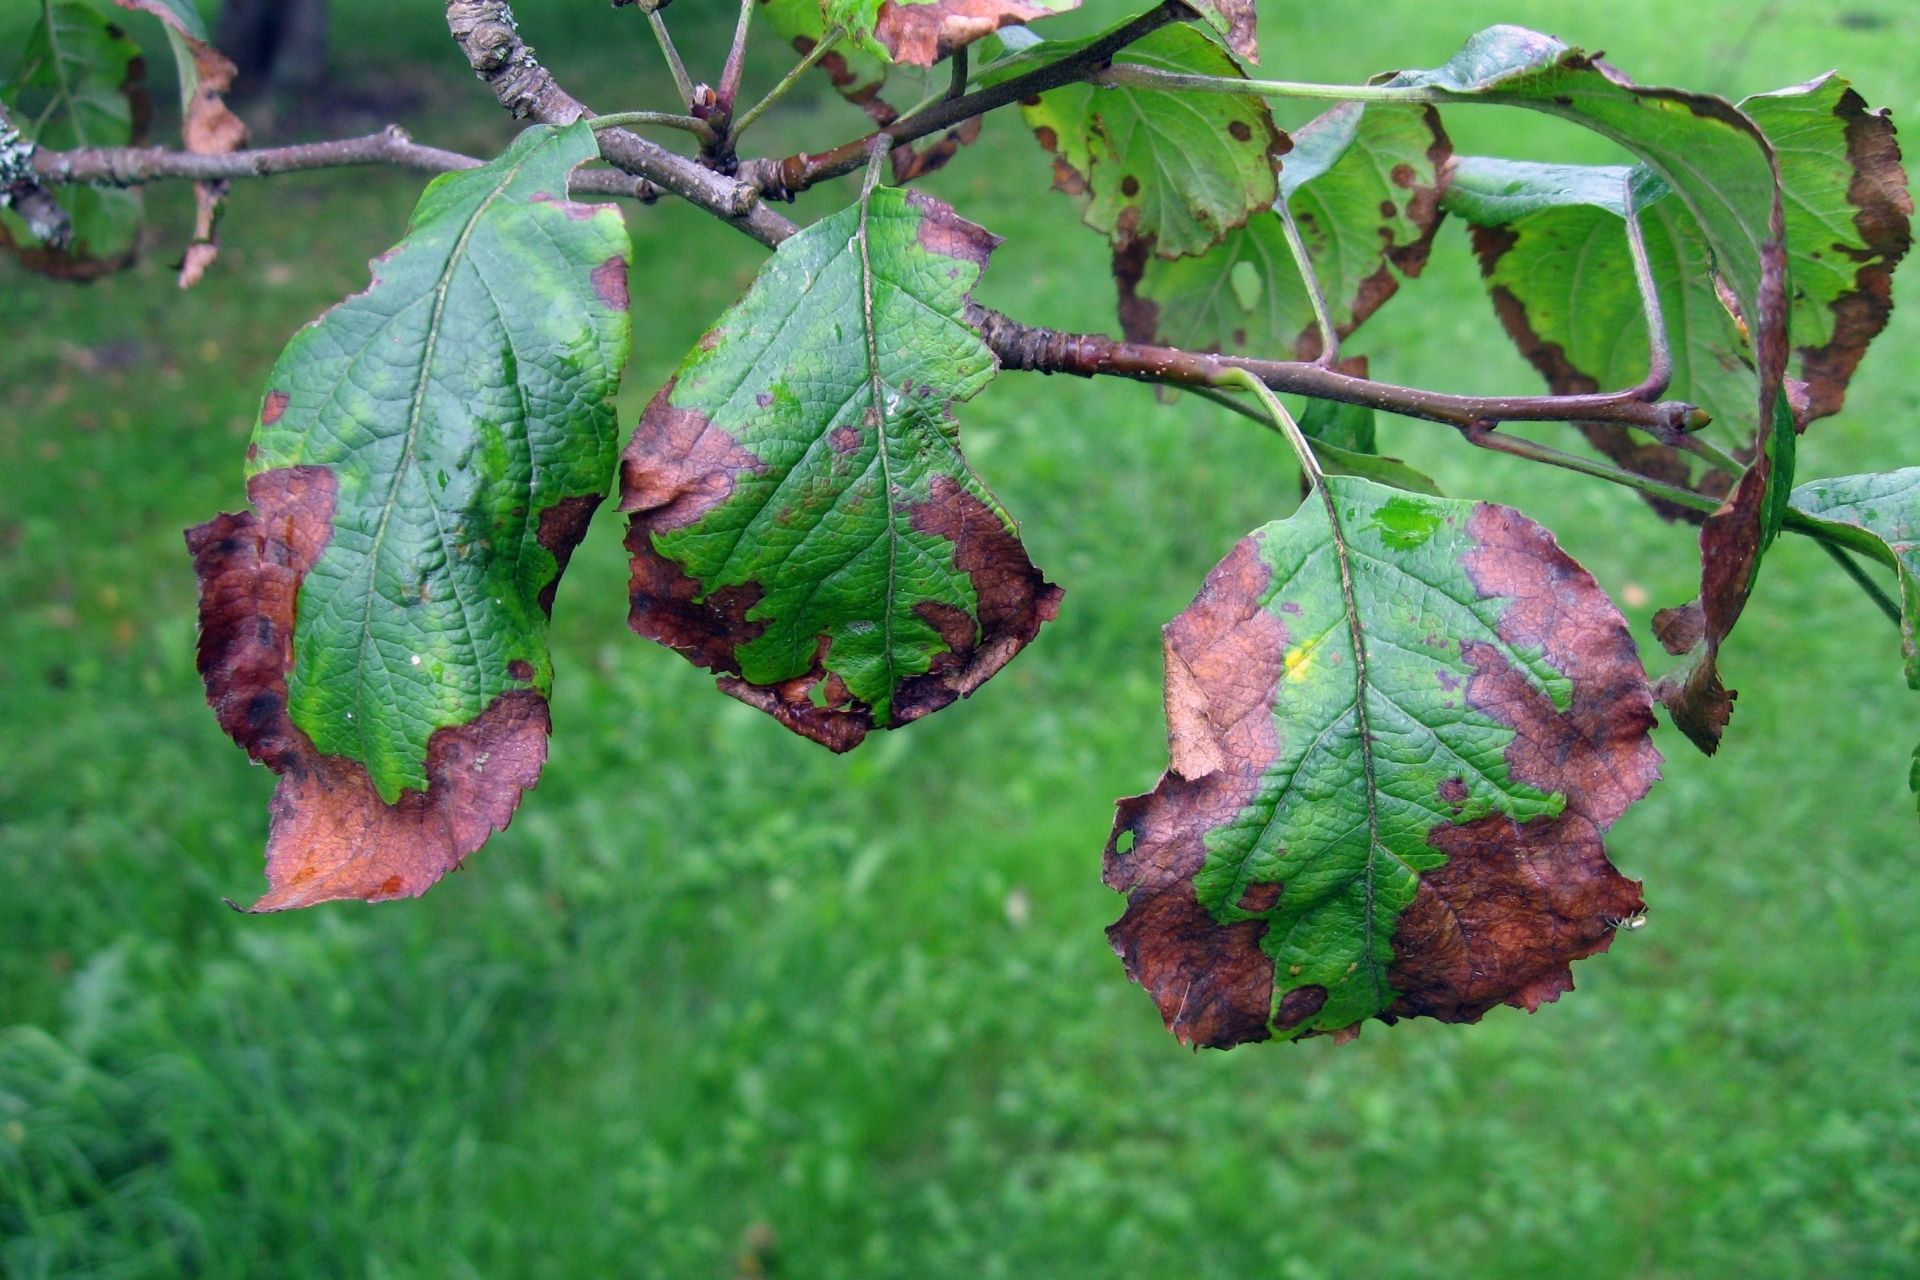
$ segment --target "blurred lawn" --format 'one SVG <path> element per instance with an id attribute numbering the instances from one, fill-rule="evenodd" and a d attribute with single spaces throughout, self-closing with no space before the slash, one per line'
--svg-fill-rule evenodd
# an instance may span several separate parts
<path id="1" fill-rule="evenodd" d="M 970 703 L 836 759 L 710 690 L 708 677 L 626 632 L 619 520 L 604 511 L 559 597 L 554 757 L 513 828 L 420 903 L 247 919 L 220 904 L 256 892 L 270 780 L 219 735 L 192 672 L 193 586 L 178 530 L 241 501 L 240 456 L 268 365 L 293 329 L 365 279 L 365 260 L 398 237 L 418 179 L 365 171 L 237 186 L 213 277 L 186 296 L 171 284 L 190 194 L 154 189 L 155 240 L 138 271 L 82 290 L 0 271 L 0 1273 L 10 1277 L 1187 1276 L 1884 1276 L 1920 1274 L 1920 982 L 1914 816 L 1902 779 L 1920 724 L 1889 627 L 1807 544 L 1783 543 L 1724 665 L 1743 695 L 1728 746 L 1710 763 L 1663 727 L 1667 781 L 1616 829 L 1614 860 L 1647 883 L 1652 926 L 1577 969 L 1581 991 L 1532 1017 L 1501 1009 L 1477 1027 L 1374 1026 L 1358 1041 L 1187 1054 L 1121 972 L 1100 932 L 1120 908 L 1097 878 L 1112 797 L 1149 787 L 1164 762 L 1158 631 L 1237 535 L 1290 509 L 1294 474 L 1272 438 L 1191 397 L 1161 408 L 1146 387 L 1007 376 L 963 412 L 971 457 L 1022 520 L 1034 558 L 1070 591 L 1060 622 Z M 1636 77 L 1748 93 L 1840 66 L 1904 121 L 1920 120 L 1920 23 L 1911 2 L 1492 0 L 1262 5 L 1268 72 L 1330 81 L 1439 60 L 1487 21 L 1521 21 L 1607 51 Z M 1112 312 L 1102 253 L 1013 119 L 1002 119 L 930 187 L 1006 237 L 982 295 L 1031 321 L 1102 328 Z M 1438 427 L 1393 422 L 1388 442 L 1457 493 L 1518 502 L 1632 606 L 1633 625 L 1690 593 L 1690 534 L 1658 525 L 1629 494 L 1461 449 Z M 498 148 L 511 128 L 456 64 L 433 5 L 339 0 L 340 66 L 355 99 L 319 120 L 268 123 L 271 139 L 405 120 L 425 141 Z M 760 250 L 684 208 L 633 209 L 637 338 L 624 422 L 751 275 Z M 1457 227 L 1447 227 L 1431 270 L 1357 342 L 1382 376 L 1467 391 L 1536 387 L 1493 323 Z M 1808 477 L 1919 461 L 1920 266 L 1906 268 L 1898 315 L 1840 419 L 1819 424 L 1803 449 Z M 528 35 L 571 87 L 605 110 L 669 97 L 640 20 L 587 0 L 522 5 Z M 1451 120 L 1462 148 L 1603 160 L 1606 147 L 1545 119 L 1466 111 Z M 811 93 L 769 118 L 761 143 L 784 150 L 852 135 L 861 117 Z M 730 5 L 676 6 L 697 66 L 716 64 Z M 748 82 L 770 85 L 784 59 L 761 48 Z M 847 197 L 841 186 L 801 206 L 808 217 Z"/>

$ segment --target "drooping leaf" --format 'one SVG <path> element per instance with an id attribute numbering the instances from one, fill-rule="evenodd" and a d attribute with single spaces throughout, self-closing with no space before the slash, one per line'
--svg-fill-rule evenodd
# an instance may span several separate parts
<path id="1" fill-rule="evenodd" d="M 1151 252 L 1170 258 L 1202 253 L 1258 212 L 1269 209 L 1277 196 L 1276 160 L 1289 146 L 1260 97 L 1179 93 L 1129 86 L 1074 84 L 1050 91 L 1022 111 L 1042 146 L 1055 155 L 1055 187 L 1085 201 L 1084 222 L 1109 237 L 1118 253 Z M 1114 64 L 1216 76 L 1243 75 L 1225 52 L 1189 25 L 1161 27 L 1115 57 Z"/>
<path id="2" fill-rule="evenodd" d="M 931 198 L 884 188 L 782 243 L 745 297 L 718 321 L 647 409 L 622 461 L 622 509 L 632 513 L 632 627 L 721 675 L 720 688 L 838 751 L 851 748 L 873 727 L 897 727 L 970 693 L 1003 666 L 1055 614 L 1059 592 L 1030 564 L 1012 519 L 963 458 L 949 406 L 973 397 L 998 371 L 994 357 L 964 318 L 968 297 L 997 239 Z"/>
<path id="3" fill-rule="evenodd" d="M 1502 25 L 1480 32 L 1440 69 L 1400 73 L 1386 83 L 1437 102 L 1478 102 L 1524 106 L 1580 122 L 1626 147 L 1666 183 L 1693 216 L 1713 254 L 1714 265 L 1752 337 L 1757 393 L 1750 417 L 1753 459 L 1722 507 L 1706 519 L 1700 534 L 1702 572 L 1699 641 L 1681 669 L 1663 678 L 1656 690 L 1680 727 L 1706 752 L 1715 749 L 1732 700 L 1717 674 L 1717 650 L 1740 617 L 1765 551 L 1779 531 L 1793 477 L 1796 438 L 1785 392 L 1789 315 L 1783 205 L 1773 150 L 1752 118 L 1724 99 L 1688 91 L 1636 85 L 1612 68 L 1549 36 Z"/>
<path id="4" fill-rule="evenodd" d="M 1256 65 L 1259 59 L 1256 29 L 1257 16 L 1255 0 L 1191 0 L 1190 7 L 1197 11 L 1206 22 L 1222 35 L 1231 50 Z"/>
<path id="5" fill-rule="evenodd" d="M 222 95 L 231 89 L 237 70 L 234 64 L 209 43 L 197 11 L 185 0 L 114 0 L 122 8 L 151 14 L 161 20 L 174 56 L 180 86 L 183 141 L 187 150 L 199 154 L 227 154 L 245 147 L 249 129 L 226 104 Z M 196 220 L 193 238 L 184 256 L 179 278 L 182 289 L 198 283 L 217 255 L 215 229 L 227 182 L 196 182 Z"/>
<path id="6" fill-rule="evenodd" d="M 1439 187 L 1451 148 L 1431 106 L 1342 104 L 1295 131 L 1280 176 L 1280 198 L 1287 200 L 1322 288 L 1335 329 L 1345 338 L 1398 290 L 1400 278 L 1419 275 L 1440 219 Z M 1314 359 L 1322 346 L 1310 295 L 1286 241 L 1279 213 L 1267 208 L 1202 255 L 1167 261 L 1138 250 L 1115 256 L 1123 326 L 1130 340 L 1282 358 Z"/>
<path id="7" fill-rule="evenodd" d="M 1256 531 L 1215 568 L 1193 605 L 1166 629 L 1170 767 L 1154 793 L 1122 801 L 1106 856 L 1107 885 L 1128 894 L 1128 910 L 1108 934 L 1132 977 L 1152 993 L 1169 1027 L 1184 1043 L 1224 1047 L 1250 1040 L 1352 1030 L 1369 1017 L 1472 1021 L 1500 1002 L 1532 1009 L 1572 987 L 1568 963 L 1608 947 L 1613 923 L 1642 908 L 1640 889 L 1608 863 L 1601 835 L 1659 776 L 1646 678 L 1622 619 L 1592 578 L 1540 527 L 1508 507 L 1410 496 L 1354 479 L 1331 479 L 1290 518 Z"/>
<path id="8" fill-rule="evenodd" d="M 1551 165 L 1468 157 L 1457 159 L 1445 201 L 1447 208 L 1473 224 L 1473 243 L 1496 311 L 1517 346 L 1560 396 L 1621 389 L 1639 384 L 1649 373 L 1650 342 L 1624 222 L 1628 192 L 1633 191 L 1669 341 L 1673 372 L 1667 395 L 1695 404 L 1714 416 L 1706 435 L 1727 452 L 1751 450 L 1755 376 L 1739 326 L 1714 287 L 1711 254 L 1696 224 L 1660 179 L 1644 167 Z M 1664 482 L 1724 497 L 1732 480 L 1689 454 L 1612 423 L 1583 423 L 1579 427 L 1594 446 L 1622 466 Z M 1651 504 L 1669 518 L 1700 519 L 1692 510 L 1650 497 Z"/>
<path id="9" fill-rule="evenodd" d="M 247 463 L 252 512 L 221 516 L 187 534 L 201 582 L 201 670 L 222 725 L 252 755 L 282 775 L 274 802 L 264 911 L 336 899 L 417 896 L 505 824 L 544 761 L 552 671 L 545 630 L 557 579 L 610 481 L 617 441 L 611 400 L 627 350 L 627 236 L 618 210 L 566 201 L 568 174 L 598 151 L 590 128 L 531 127 L 495 162 L 436 178 L 421 198 L 404 240 L 374 264 L 374 283 L 295 336 L 273 369 Z"/>
<path id="10" fill-rule="evenodd" d="M 1811 419 L 1839 412 L 1848 382 L 1873 338 L 1883 330 L 1891 312 L 1891 274 L 1910 248 L 1913 205 L 1892 121 L 1884 109 L 1870 109 L 1846 79 L 1828 74 L 1797 87 L 1748 97 L 1740 105 L 1767 134 L 1777 156 L 1785 199 L 1786 235 L 1793 286 L 1792 332 L 1797 376 L 1807 384 Z"/>
<path id="11" fill-rule="evenodd" d="M 42 0 L 39 20 L 27 35 L 16 73 L 0 84 L 0 95 L 24 135 L 45 149 L 128 145 L 143 140 L 151 111 L 140 49 L 100 12 L 82 0 Z M 72 239 L 64 248 L 40 244 L 20 219 L 0 212 L 0 248 L 10 249 L 27 268 L 60 279 L 91 280 L 131 265 L 136 255 L 141 203 L 138 192 L 123 188 L 80 186 L 61 190 L 57 198 L 71 219 Z"/>
<path id="12" fill-rule="evenodd" d="M 1816 480 L 1797 487 L 1792 494 L 1793 509 L 1818 521 L 1859 550 L 1896 570 L 1902 614 L 1901 627 L 1905 673 L 1909 687 L 1920 691 L 1920 468 L 1908 468 L 1888 473 L 1866 474 Z M 1920 752 L 1917 748 L 1909 783 L 1920 798 Z"/>

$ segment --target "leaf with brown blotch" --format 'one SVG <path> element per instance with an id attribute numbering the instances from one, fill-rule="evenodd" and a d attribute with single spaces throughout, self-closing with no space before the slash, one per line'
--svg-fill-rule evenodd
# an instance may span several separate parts
<path id="1" fill-rule="evenodd" d="M 905 4 L 894 0 L 880 6 L 873 33 L 896 62 L 926 67 L 960 49 L 1007 26 L 1026 23 L 1077 7 L 1081 0 L 917 0 Z"/>
<path id="2" fill-rule="evenodd" d="M 1291 211 L 1338 337 L 1345 339 L 1424 267 L 1442 215 L 1440 196 L 1452 149 L 1436 112 L 1431 106 L 1345 103 L 1292 131 L 1292 146 L 1280 170 L 1276 209 L 1259 211 L 1204 254 L 1167 260 L 1138 243 L 1115 254 L 1114 265 L 1123 328 L 1129 340 L 1306 361 L 1319 357 L 1321 344 L 1312 295 L 1292 255 L 1277 206 L 1282 200 Z"/>
<path id="3" fill-rule="evenodd" d="M 612 477 L 618 441 L 612 399 L 628 349 L 627 236 L 618 210 L 567 201 L 569 174 L 599 151 L 589 126 L 531 127 L 492 163 L 436 177 L 420 198 L 404 239 L 374 263 L 374 282 L 297 333 L 274 366 L 248 453 L 250 512 L 221 516 L 187 534 L 201 582 L 201 672 L 221 724 L 248 753 L 281 775 L 273 803 L 264 911 L 339 899 L 417 896 L 505 825 L 545 759 L 553 662 L 546 636 L 555 587 Z"/>
<path id="4" fill-rule="evenodd" d="M 782 243 L 741 301 L 718 321 L 646 410 L 622 461 L 622 509 L 631 513 L 631 626 L 719 675 L 719 687 L 834 751 L 850 749 L 871 729 L 899 727 L 970 694 L 1008 662 L 1055 614 L 1060 593 L 1029 560 L 1013 520 L 964 458 L 950 407 L 975 395 L 997 372 L 996 360 L 966 319 L 966 303 L 998 239 L 922 194 L 882 188 Z"/>
<path id="5" fill-rule="evenodd" d="M 148 13 L 161 21 L 174 54 L 181 92 L 183 142 L 187 151 L 198 154 L 227 154 L 245 147 L 250 137 L 246 125 L 225 103 L 223 95 L 231 89 L 237 67 L 210 43 L 197 11 L 187 0 L 114 0 L 123 9 Z M 225 180 L 195 182 L 196 212 L 194 235 L 185 253 L 179 275 L 180 288 L 189 288 L 198 283 L 217 255 L 215 231 L 221 204 L 229 185 Z"/>
<path id="6" fill-rule="evenodd" d="M 379 901 L 420 895 L 509 822 L 523 791 L 534 786 L 544 762 L 550 725 L 545 698 L 530 690 L 504 694 L 470 723 L 436 730 L 427 747 L 425 791 L 409 790 L 393 805 L 383 801 L 362 764 L 321 753 L 289 717 L 287 675 L 292 668 L 299 589 L 330 540 L 337 495 L 336 475 L 324 466 L 300 466 L 258 474 L 247 485 L 253 512 L 223 515 L 186 533 L 201 585 L 199 667 L 220 726 L 252 757 L 281 776 L 271 803 L 266 868 L 270 889 L 250 910 L 277 911 L 344 899 Z"/>
<path id="7" fill-rule="evenodd" d="M 1106 855 L 1106 884 L 1128 895 L 1127 910 L 1108 937 L 1182 1043 L 1220 1047 L 1277 1036 L 1352 1032 L 1368 1017 L 1473 1021 L 1501 1002 L 1532 1010 L 1572 988 L 1570 962 L 1608 948 L 1615 924 L 1644 908 L 1639 886 L 1610 865 L 1601 836 L 1659 777 L 1647 680 L 1624 622 L 1597 584 L 1540 526 L 1506 506 L 1411 496 L 1355 479 L 1330 478 L 1320 499 L 1245 539 L 1212 573 L 1192 606 L 1165 629 L 1170 767 L 1153 793 L 1121 801 Z"/>

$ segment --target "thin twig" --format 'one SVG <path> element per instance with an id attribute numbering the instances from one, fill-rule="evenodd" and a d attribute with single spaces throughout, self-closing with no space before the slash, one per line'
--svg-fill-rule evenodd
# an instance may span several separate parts
<path id="1" fill-rule="evenodd" d="M 1170 23 L 1188 20 L 1193 12 L 1178 0 L 1170 0 L 1052 63 L 961 97 L 943 99 L 885 127 L 897 145 L 909 143 L 987 112 L 1061 86 L 1089 79 L 1121 50 Z M 820 182 L 863 168 L 875 134 L 869 134 L 819 153 L 803 153 L 778 160 L 766 159 L 743 162 L 739 175 L 773 199 L 788 199 Z"/>
<path id="2" fill-rule="evenodd" d="M 805 53 L 799 62 L 759 101 L 739 116 L 733 124 L 727 141 L 729 148 L 733 147 L 748 128 L 789 91 L 805 72 L 814 66 L 837 45 L 843 33 L 841 28 L 836 27 L 829 31 Z"/>
<path id="3" fill-rule="evenodd" d="M 712 141 L 715 135 L 712 126 L 706 121 L 687 115 L 646 111 L 623 111 L 589 118 L 586 123 L 596 131 L 617 127 L 657 127 L 670 128 L 693 134 L 705 141 Z"/>
<path id="4" fill-rule="evenodd" d="M 1274 206 L 1279 215 L 1284 236 L 1306 288 L 1321 338 L 1321 349 L 1315 362 L 1330 369 L 1339 362 L 1340 338 L 1330 314 L 1324 291 L 1284 193 Z"/>
<path id="5" fill-rule="evenodd" d="M 695 102 L 694 86 L 668 30 L 664 17 L 656 10 L 648 10 L 647 15 L 650 26 L 659 45 L 684 105 L 691 108 Z"/>
<path id="6" fill-rule="evenodd" d="M 1266 360 L 1115 340 L 1104 335 L 1071 333 L 1022 324 L 998 312 L 974 304 L 967 314 L 1006 368 L 1085 376 L 1119 376 L 1178 386 L 1217 385 L 1228 369 L 1246 369 L 1275 391 L 1361 405 L 1463 428 L 1477 424 L 1514 421 L 1602 421 L 1634 426 L 1656 434 L 1702 423 L 1701 411 L 1680 401 L 1645 402 L 1629 391 L 1568 396 L 1463 396 L 1378 382 L 1311 363 Z"/>

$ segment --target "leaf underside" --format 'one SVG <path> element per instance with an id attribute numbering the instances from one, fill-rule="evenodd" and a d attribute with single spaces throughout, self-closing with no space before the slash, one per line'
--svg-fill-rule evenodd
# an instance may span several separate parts
<path id="1" fill-rule="evenodd" d="M 1337 522 L 1318 498 L 1245 540 L 1213 571 L 1193 605 L 1166 629 L 1170 767 L 1154 792 L 1121 802 L 1106 856 L 1107 885 L 1128 895 L 1127 911 L 1108 936 L 1182 1043 L 1220 1047 L 1268 1037 L 1351 1031 L 1369 1017 L 1473 1021 L 1500 1002 L 1532 1009 L 1571 988 L 1570 962 L 1608 947 L 1613 923 L 1643 908 L 1639 887 L 1608 863 L 1601 835 L 1658 777 L 1649 690 L 1626 626 L 1598 586 L 1539 526 L 1505 506 L 1409 496 L 1356 479 L 1326 481 Z"/>
<path id="2" fill-rule="evenodd" d="M 415 897 L 505 824 L 544 760 L 552 673 L 545 632 L 557 579 L 610 481 L 617 441 L 611 400 L 627 350 L 627 236 L 617 209 L 566 202 L 567 175 L 598 150 L 590 129 L 530 128 L 495 162 L 435 179 L 422 197 L 404 240 L 374 264 L 374 283 L 295 336 L 275 366 L 249 451 L 251 512 L 222 516 L 187 533 L 201 582 L 200 669 L 223 728 L 282 778 L 274 799 L 264 911 L 341 898 Z"/>
<path id="3" fill-rule="evenodd" d="M 964 308 L 997 240 L 928 196 L 883 188 L 782 243 L 746 295 L 705 337 L 645 412 L 622 461 L 622 509 L 630 513 L 632 627 L 720 674 L 720 688 L 838 751 L 855 746 L 872 727 L 897 727 L 966 696 L 997 671 L 1054 616 L 1060 594 L 1029 561 L 1013 521 L 962 456 L 950 406 L 976 394 L 997 372 L 996 360 L 967 321 Z"/>
<path id="4" fill-rule="evenodd" d="M 1794 510 L 1823 523 L 1831 533 L 1895 569 L 1899 590 L 1903 658 L 1908 687 L 1920 691 L 1920 468 L 1908 468 L 1893 472 L 1847 476 L 1813 481 L 1796 488 L 1791 495 Z M 1920 802 L 1920 751 L 1908 781 Z"/>
<path id="5" fill-rule="evenodd" d="M 1717 673 L 1718 650 L 1742 613 L 1764 553 L 1779 531 L 1794 473 L 1795 436 L 1784 390 L 1788 352 L 1789 297 L 1783 205 L 1774 153 L 1757 124 L 1736 106 L 1712 95 L 1633 84 L 1615 69 L 1550 37 L 1513 26 L 1497 26 L 1475 35 L 1446 65 L 1430 71 L 1402 72 L 1389 85 L 1425 89 L 1440 101 L 1524 106 L 1576 121 L 1622 144 L 1668 184 L 1693 216 L 1752 338 L 1757 394 L 1745 421 L 1751 424 L 1752 459 L 1720 509 L 1706 519 L 1700 532 L 1701 578 L 1697 640 L 1682 666 L 1664 677 L 1655 690 L 1678 724 L 1703 751 L 1714 751 L 1731 710 L 1732 697 Z"/>

